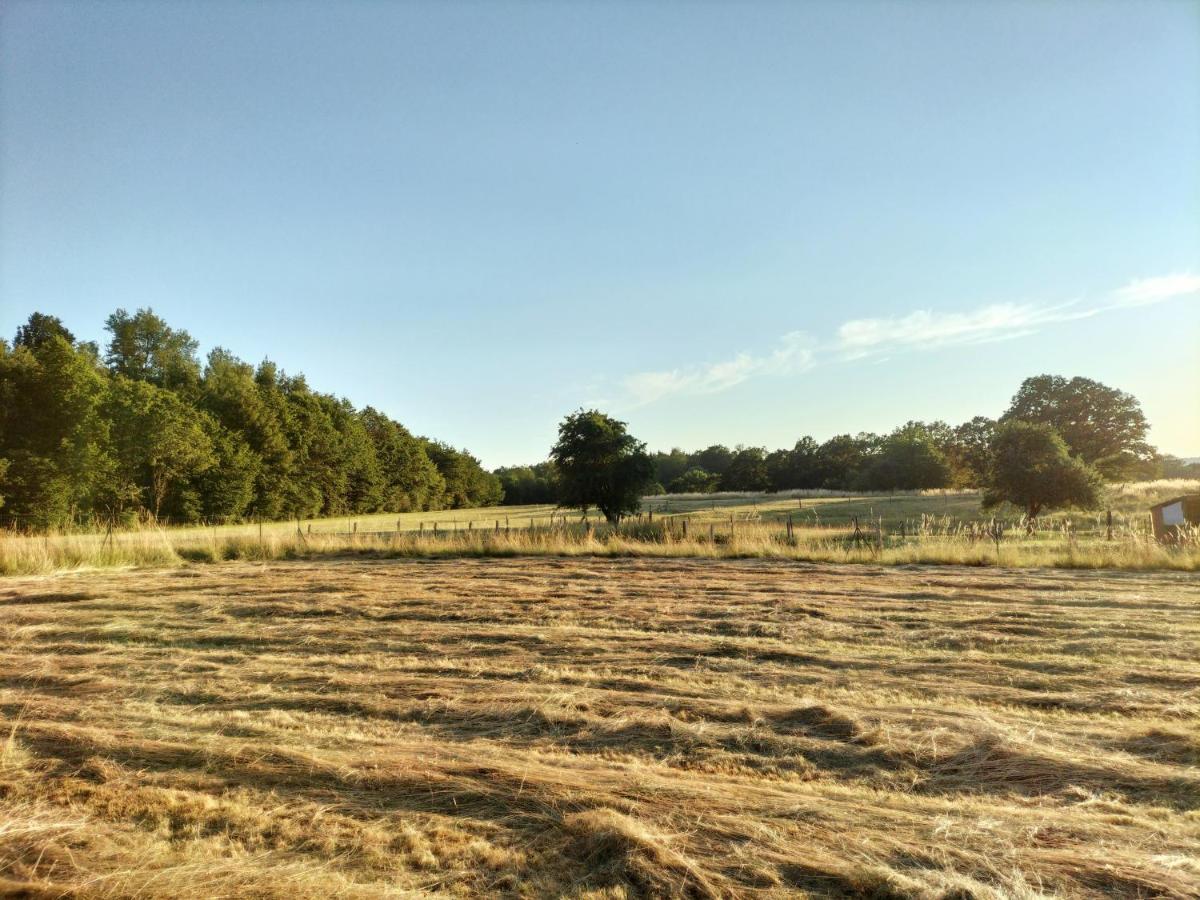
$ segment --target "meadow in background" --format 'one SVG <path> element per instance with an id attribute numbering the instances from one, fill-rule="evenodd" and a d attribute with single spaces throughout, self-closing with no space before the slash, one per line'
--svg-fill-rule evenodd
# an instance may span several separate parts
<path id="1" fill-rule="evenodd" d="M 869 495 L 824 491 L 666 495 L 643 499 L 644 512 L 613 527 L 597 516 L 541 505 L 362 516 L 231 525 L 164 527 L 151 523 L 125 530 L 88 529 L 31 535 L 10 533 L 0 537 L 0 574 L 45 574 L 66 569 L 247 559 L 312 558 L 326 555 L 363 554 L 397 557 L 552 555 L 772 558 L 835 562 L 942 564 L 1200 570 L 1200 543 L 1189 529 L 1176 546 L 1154 541 L 1146 508 L 1156 501 L 1200 489 L 1200 482 L 1180 479 L 1128 484 L 1108 489 L 1105 511 L 1061 512 L 1040 518 L 1032 534 L 1016 512 L 998 515 L 982 512 L 978 492 L 962 490 Z M 1107 509 L 1113 513 L 1112 536 L 1108 532 Z"/>

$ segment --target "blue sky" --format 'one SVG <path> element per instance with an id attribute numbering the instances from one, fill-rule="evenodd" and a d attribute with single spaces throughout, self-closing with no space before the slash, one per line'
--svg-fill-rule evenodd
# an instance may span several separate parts
<path id="1" fill-rule="evenodd" d="M 5 3 L 0 11 L 0 332 L 9 336 L 33 309 L 58 315 L 82 338 L 103 339 L 102 321 L 114 308 L 149 306 L 202 343 L 306 373 L 312 385 L 382 409 L 417 431 L 468 447 L 490 466 L 543 459 L 564 413 L 593 403 L 619 415 L 654 448 L 730 443 L 788 446 L 800 435 L 889 429 L 911 418 L 958 420 L 1001 413 L 1024 376 L 1045 373 L 1092 376 L 1140 397 L 1162 450 L 1200 455 L 1200 3 L 353 3 Z"/>

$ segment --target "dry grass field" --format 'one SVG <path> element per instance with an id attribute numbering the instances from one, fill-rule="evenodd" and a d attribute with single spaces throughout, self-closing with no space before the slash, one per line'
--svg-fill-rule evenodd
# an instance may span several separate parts
<path id="1" fill-rule="evenodd" d="M 32 897 L 155 897 L 562 896 L 575 898 L 841 896 L 973 898 L 1200 897 L 1200 582 L 1194 574 L 820 565 L 766 560 L 586 558 L 266 561 L 0 580 L 0 893 Z"/>
<path id="2" fill-rule="evenodd" d="M 778 493 L 670 495 L 645 498 L 641 515 L 627 519 L 618 530 L 607 526 L 593 509 L 585 519 L 579 512 L 546 505 L 430 511 L 209 526 L 170 526 L 149 522 L 111 531 L 90 526 L 44 534 L 0 529 L 0 576 L 42 574 L 107 567 L 179 565 L 186 561 L 305 559 L 352 555 L 423 558 L 485 556 L 615 556 L 759 558 L 819 562 L 1200 571 L 1200 529 L 1187 528 L 1177 543 L 1165 546 L 1152 538 L 1147 510 L 1153 502 L 1200 490 L 1200 482 L 1179 479 L 1109 486 L 1101 511 L 1060 511 L 1042 518 L 1031 533 L 1012 509 L 995 514 L 982 510 L 978 491 L 907 492 L 890 495 L 800 491 Z M 998 524 L 1001 540 L 994 542 L 988 531 Z"/>

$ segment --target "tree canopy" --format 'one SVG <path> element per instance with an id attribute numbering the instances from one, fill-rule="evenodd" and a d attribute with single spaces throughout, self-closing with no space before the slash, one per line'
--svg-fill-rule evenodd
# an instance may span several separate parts
<path id="1" fill-rule="evenodd" d="M 643 443 L 629 434 L 624 423 L 595 410 L 581 410 L 566 417 L 560 425 L 558 439 L 550 454 L 559 474 L 560 500 L 561 504 L 584 509 L 596 506 L 609 522 L 616 524 L 626 515 L 639 509 L 642 493 L 653 481 L 654 465 Z"/>
<path id="2" fill-rule="evenodd" d="M 1002 423 L 997 429 L 991 445 L 992 455 L 983 498 L 984 508 L 991 508 L 1006 502 L 1022 508 L 1029 519 L 1033 519 L 1043 512 L 1065 507 L 1090 508 L 1097 506 L 1102 482 L 1100 474 L 1080 458 L 1071 456 L 1063 438 L 1048 424 L 1013 421 Z"/>
<path id="3" fill-rule="evenodd" d="M 1006 422 L 1019 421 L 1050 425 L 1060 434 L 1072 454 L 1097 467 L 1114 481 L 1132 471 L 1138 464 L 1153 457 L 1153 451 L 1146 439 L 1149 426 L 1137 399 L 1130 394 L 1110 387 L 1088 378 L 1041 375 L 1024 380 L 1002 420 Z"/>
<path id="4" fill-rule="evenodd" d="M 288 376 L 267 360 L 255 368 L 217 347 L 202 368 L 196 356 L 197 344 L 186 331 L 172 328 L 149 309 L 130 314 L 120 309 L 107 319 L 111 339 L 102 359 L 95 345 L 78 342 L 57 318 L 36 313 L 18 330 L 12 347 L 0 340 L 0 518 L 24 528 L 60 527 L 74 522 L 151 517 L 181 522 L 304 516 L 484 505 L 500 501 L 501 482 L 466 451 L 417 436 L 375 409 L 356 410 L 348 401 L 313 390 L 302 376 Z"/>

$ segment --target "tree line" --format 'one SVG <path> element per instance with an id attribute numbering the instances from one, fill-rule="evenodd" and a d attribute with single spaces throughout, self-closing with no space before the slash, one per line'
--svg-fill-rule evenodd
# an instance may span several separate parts
<path id="1" fill-rule="evenodd" d="M 655 482 L 652 488 L 674 493 L 698 493 L 718 491 L 775 491 L 798 489 L 881 491 L 985 487 L 994 459 L 994 443 L 1002 426 L 1016 421 L 1049 427 L 1061 438 L 1071 456 L 1093 468 L 1107 482 L 1162 476 L 1167 468 L 1187 474 L 1176 459 L 1159 456 L 1147 442 L 1148 423 L 1135 397 L 1087 378 L 1040 375 L 1024 380 L 1007 410 L 997 420 L 980 415 L 954 427 L 944 422 L 910 421 L 887 434 L 866 433 L 836 435 L 821 443 L 805 435 L 790 448 L 768 451 L 765 447 L 715 445 L 690 453 L 678 448 L 653 454 Z"/>
<path id="2" fill-rule="evenodd" d="M 579 411 L 563 420 L 558 441 L 545 462 L 487 472 L 470 452 L 417 435 L 370 406 L 358 411 L 349 401 L 312 389 L 302 375 L 289 376 L 267 359 L 254 367 L 219 347 L 200 362 L 197 341 L 145 308 L 131 314 L 121 308 L 106 319 L 107 345 L 78 341 L 56 317 L 34 313 L 10 343 L 0 339 L 0 518 L 30 530 L 148 518 L 183 523 L 289 518 L 510 504 L 598 505 L 618 518 L 645 494 L 814 489 L 890 491 L 956 487 L 984 489 L 986 501 L 1012 500 L 1033 516 L 1047 504 L 1085 504 L 1101 481 L 1200 474 L 1200 467 L 1157 454 L 1146 440 L 1148 425 L 1136 397 L 1086 378 L 1039 375 L 1023 382 L 1005 413 L 997 419 L 979 416 L 959 425 L 911 421 L 887 434 L 842 434 L 820 443 L 807 435 L 786 449 L 715 445 L 696 451 L 649 452 L 617 421 L 595 410 Z M 1035 474 L 1042 486 L 1024 496 Z"/>
<path id="3" fill-rule="evenodd" d="M 1042 511 L 1065 506 L 1090 507 L 1096 505 L 1103 482 L 1170 475 L 1189 475 L 1194 466 L 1157 454 L 1147 441 L 1148 424 L 1138 401 L 1131 395 L 1086 378 L 1042 375 L 1026 379 L 999 420 L 978 416 L 958 426 L 911 421 L 885 435 L 866 433 L 837 435 L 820 444 L 806 435 L 788 449 L 715 445 L 691 453 L 678 448 L 652 454 L 627 432 L 625 424 L 595 410 L 581 410 L 563 419 L 558 440 L 545 463 L 497 470 L 507 502 L 597 506 L 613 521 L 636 509 L 643 494 L 814 489 L 882 491 L 952 488 L 982 488 L 985 508 L 1013 502 L 1032 520 Z"/>
<path id="4" fill-rule="evenodd" d="M 497 504 L 502 496 L 501 482 L 465 450 L 410 433 L 404 426 L 371 407 L 357 410 L 349 401 L 312 389 L 302 375 L 289 376 L 267 359 L 254 367 L 219 347 L 199 361 L 196 341 L 146 308 L 131 314 L 120 308 L 106 320 L 107 346 L 77 340 L 57 317 L 34 313 L 10 343 L 0 340 L 0 517 L 25 528 L 42 529 L 96 521 L 126 522 L 142 517 L 185 523 L 466 507 Z"/>

